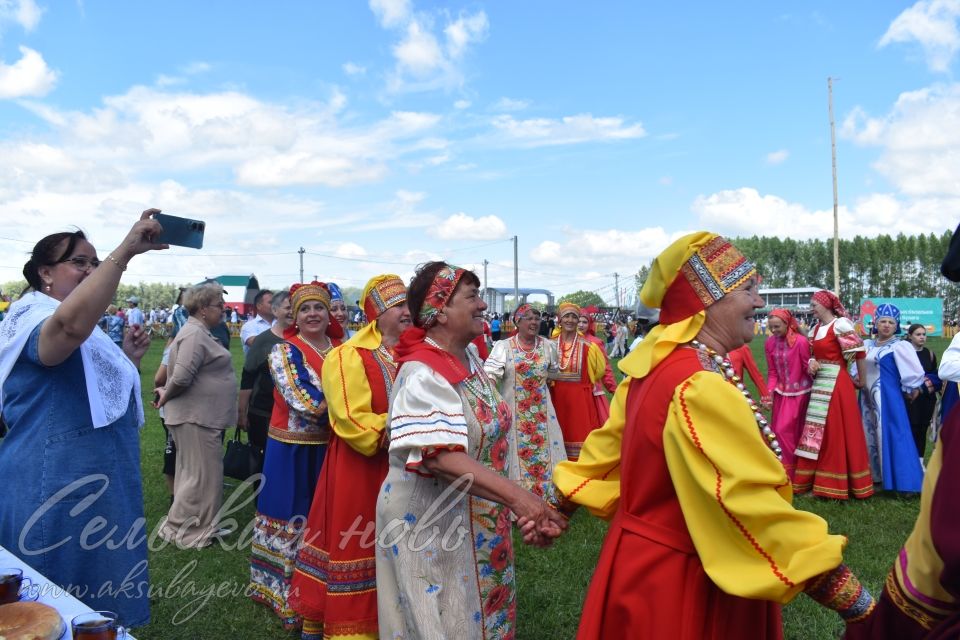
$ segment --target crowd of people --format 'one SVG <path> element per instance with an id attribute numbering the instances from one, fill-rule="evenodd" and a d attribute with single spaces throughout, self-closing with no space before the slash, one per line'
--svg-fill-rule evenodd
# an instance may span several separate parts
<path id="1" fill-rule="evenodd" d="M 960 340 L 939 361 L 925 345 L 926 328 L 913 324 L 901 340 L 900 311 L 890 304 L 876 309 L 877 337 L 863 341 L 835 293 L 819 290 L 809 304 L 817 322 L 806 332 L 786 308 L 768 313 L 764 379 L 747 345 L 755 336 L 759 273 L 749 258 L 717 233 L 699 232 L 678 238 L 657 257 L 640 294 L 644 304 L 660 311 L 659 322 L 629 348 L 629 322 L 619 320 L 609 342 L 597 337 L 594 311 L 564 301 L 552 316 L 525 304 L 489 324 L 476 273 L 439 260 L 421 265 L 408 285 L 392 273 L 370 278 L 359 300 L 366 323 L 353 333 L 340 287 L 318 280 L 256 295 L 256 313 L 239 331 L 244 359 L 239 385 L 223 327 L 223 287 L 212 281 L 183 289 L 170 317 L 172 329 L 154 378 L 154 405 L 168 434 L 163 459 L 171 505 L 158 526 L 158 537 L 183 549 L 200 549 L 236 533 L 222 524 L 224 431 L 235 425 L 263 455 L 250 553 L 249 596 L 304 638 L 512 638 L 516 631 L 515 529 L 524 543 L 544 548 L 563 536 L 579 506 L 611 522 L 583 608 L 578 637 L 760 638 L 782 638 L 780 606 L 802 593 L 842 616 L 850 637 L 925 637 L 935 629 L 957 629 L 959 549 L 948 538 L 958 510 L 949 508 L 959 472 L 949 412 L 929 462 L 923 462 L 938 395 L 960 378 Z M 0 443 L 0 480 L 14 498 L 0 505 L 0 543 L 9 549 L 42 548 L 34 566 L 58 584 L 90 586 L 83 600 L 96 609 L 113 609 L 129 627 L 149 622 L 149 588 L 103 596 L 101 587 L 130 575 L 149 587 L 145 537 L 124 545 L 83 545 L 82 520 L 69 515 L 79 497 L 97 517 L 125 531 L 143 519 L 139 430 L 144 421 L 138 365 L 150 342 L 134 299 L 118 332 L 111 305 L 123 270 L 138 254 L 160 249 L 155 210 L 147 210 L 103 261 L 82 232 L 54 234 L 39 241 L 23 271 L 30 287 L 0 325 L 0 411 L 10 430 Z M 920 517 L 877 602 L 842 559 L 846 538 L 829 533 L 826 520 L 792 505 L 792 495 L 864 500 L 879 490 L 910 494 L 923 490 Z M 18 460 L 42 460 L 42 479 L 22 474 Z M 72 496 L 44 512 L 35 527 L 35 507 L 60 494 Z M 616 383 L 611 356 L 625 377 Z M 943 273 L 955 274 L 948 255 Z"/>

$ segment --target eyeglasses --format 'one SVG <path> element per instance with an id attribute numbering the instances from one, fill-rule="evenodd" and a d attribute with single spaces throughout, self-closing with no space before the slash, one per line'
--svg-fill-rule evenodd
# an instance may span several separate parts
<path id="1" fill-rule="evenodd" d="M 69 263 L 79 270 L 93 270 L 99 267 L 102 262 L 96 258 L 89 258 L 85 256 L 75 256 L 73 257 L 64 259 L 59 261 L 59 263 Z"/>

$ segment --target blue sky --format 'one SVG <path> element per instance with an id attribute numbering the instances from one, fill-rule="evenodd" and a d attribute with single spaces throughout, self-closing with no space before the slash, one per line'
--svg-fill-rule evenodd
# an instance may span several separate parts
<path id="1" fill-rule="evenodd" d="M 190 281 L 226 273 L 256 273 L 264 285 L 280 288 L 298 279 L 298 247 L 305 247 L 305 273 L 352 287 L 385 270 L 408 277 L 417 263 L 438 257 L 478 269 L 488 259 L 489 286 L 513 287 L 511 236 L 519 237 L 520 286 L 552 289 L 559 294 L 586 288 L 614 300 L 614 272 L 627 288 L 633 273 L 677 235 L 700 228 L 729 234 L 828 238 L 832 231 L 832 196 L 826 78 L 833 75 L 837 130 L 841 235 L 942 232 L 960 220 L 960 85 L 953 80 L 959 41 L 960 0 L 777 3 L 503 2 L 432 3 L 395 0 L 360 2 L 57 2 L 0 0 L 0 282 L 17 279 L 27 249 L 44 234 L 76 224 L 86 230 L 103 256 L 116 245 L 139 211 L 150 206 L 208 222 L 204 251 L 178 249 L 133 260 L 124 281 Z"/>

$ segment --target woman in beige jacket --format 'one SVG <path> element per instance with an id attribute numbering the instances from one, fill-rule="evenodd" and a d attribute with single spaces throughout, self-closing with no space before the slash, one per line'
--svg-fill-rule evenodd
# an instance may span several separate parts
<path id="1" fill-rule="evenodd" d="M 181 547 L 202 547 L 210 545 L 223 532 L 219 530 L 217 519 L 223 496 L 222 440 L 224 430 L 236 422 L 238 389 L 230 352 L 214 339 L 209 330 L 219 324 L 224 305 L 221 287 L 215 283 L 190 288 L 184 295 L 183 304 L 189 314 L 188 320 L 171 344 L 166 386 L 158 389 L 157 407 L 165 406 L 165 421 L 173 437 L 177 451 L 173 502 L 160 530 L 160 537 Z"/>

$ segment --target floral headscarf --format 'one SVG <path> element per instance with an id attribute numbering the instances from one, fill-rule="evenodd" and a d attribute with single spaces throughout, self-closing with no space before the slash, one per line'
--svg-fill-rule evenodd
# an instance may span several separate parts
<path id="1" fill-rule="evenodd" d="M 439 270 L 429 288 L 416 322 L 417 326 L 428 329 L 435 324 L 437 315 L 444 309 L 466 270 L 452 265 L 446 265 Z"/>

